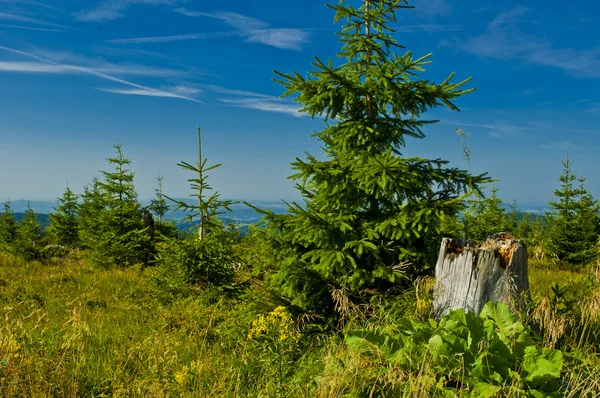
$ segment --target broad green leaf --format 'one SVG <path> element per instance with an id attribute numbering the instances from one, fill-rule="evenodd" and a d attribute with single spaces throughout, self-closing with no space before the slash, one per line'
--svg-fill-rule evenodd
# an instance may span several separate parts
<path id="1" fill-rule="evenodd" d="M 472 396 L 473 395 L 480 397 L 494 397 L 498 394 L 501 389 L 501 387 L 493 385 L 488 383 L 482 382 L 475 383 Z"/>
<path id="2" fill-rule="evenodd" d="M 517 321 L 507 305 L 503 303 L 493 302 L 489 302 L 484 307 L 481 312 L 480 316 L 486 324 L 486 329 L 489 339 L 491 334 L 497 334 L 502 340 L 514 355 L 518 359 L 522 358 L 526 348 L 534 344 L 533 340 L 521 322 Z"/>
<path id="3" fill-rule="evenodd" d="M 540 387 L 553 380 L 560 378 L 560 374 L 563 366 L 563 356 L 561 351 L 545 348 L 539 349 L 534 346 L 529 346 L 525 351 L 523 363 L 522 375 L 524 380 L 530 387 L 535 388 Z"/>

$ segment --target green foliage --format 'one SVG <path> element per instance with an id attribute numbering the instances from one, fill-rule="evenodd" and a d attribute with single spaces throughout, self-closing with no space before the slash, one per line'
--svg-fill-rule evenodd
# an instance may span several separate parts
<path id="1" fill-rule="evenodd" d="M 492 188 L 489 196 L 486 197 L 475 204 L 475 209 L 474 213 L 465 213 L 462 221 L 465 239 L 470 240 L 485 240 L 490 235 L 500 232 L 508 232 L 510 226 L 501 198 L 497 197 L 498 188 Z"/>
<path id="2" fill-rule="evenodd" d="M 14 252 L 22 257 L 26 260 L 38 260 L 42 259 L 44 252 L 45 241 L 42 229 L 42 226 L 37 217 L 36 213 L 28 206 L 24 217 L 18 225 L 15 240 L 13 246 Z"/>
<path id="3" fill-rule="evenodd" d="M 92 187 L 88 187 L 84 193 L 80 213 L 83 230 L 82 237 L 89 257 L 93 264 L 104 267 L 118 267 L 129 266 L 139 263 L 148 263 L 151 259 L 154 249 L 153 243 L 142 220 L 142 212 L 134 185 L 134 173 L 130 170 L 131 160 L 124 156 L 121 144 L 115 144 L 116 156 L 108 159 L 109 164 L 116 166 L 113 172 L 102 171 L 103 180 L 94 180 Z"/>
<path id="4" fill-rule="evenodd" d="M 224 213 L 221 209 L 227 211 L 231 211 L 230 206 L 236 202 L 229 200 L 221 200 L 218 192 L 214 192 L 210 197 L 205 192 L 212 189 L 208 183 L 206 173 L 221 166 L 221 164 L 217 164 L 210 166 L 206 166 L 207 160 L 202 158 L 202 152 L 200 128 L 198 128 L 198 161 L 195 166 L 183 161 L 177 164 L 185 170 L 191 171 L 197 174 L 197 178 L 188 179 L 192 190 L 196 192 L 189 196 L 197 198 L 197 204 L 190 204 L 184 201 L 175 200 L 167 196 L 168 199 L 176 203 L 175 211 L 182 209 L 191 212 L 186 221 L 193 221 L 197 216 L 199 221 L 198 232 L 198 238 L 201 240 L 205 237 L 206 233 L 213 228 L 219 228 L 217 216 Z"/>
<path id="5" fill-rule="evenodd" d="M 85 186 L 83 194 L 81 195 L 82 201 L 78 209 L 78 222 L 80 243 L 80 247 L 84 249 L 92 249 L 97 241 L 99 236 L 98 223 L 102 212 L 106 211 L 105 204 L 104 194 L 101 189 L 100 180 L 94 177 L 91 183 Z"/>
<path id="6" fill-rule="evenodd" d="M 201 287 L 208 287 L 229 286 L 235 274 L 233 269 L 240 261 L 233 247 L 237 236 L 228 231 L 222 230 L 214 230 L 201 240 L 191 237 L 171 241 L 166 248 L 159 251 L 157 262 L 164 271 L 167 279 L 177 280 Z"/>
<path id="7" fill-rule="evenodd" d="M 454 214 L 461 209 L 464 193 L 479 186 L 486 178 L 447 166 L 447 161 L 401 156 L 407 138 L 424 138 L 423 127 L 435 121 L 420 118 L 429 109 L 443 106 L 456 111 L 453 100 L 473 90 L 462 88 L 470 79 L 453 84 L 453 74 L 439 84 L 417 78 L 429 61 L 430 54 L 415 59 L 410 51 L 400 56 L 393 51 L 399 47 L 390 34 L 396 11 L 405 7 L 401 0 L 366 1 L 358 10 L 344 3 L 328 6 L 336 11 L 335 22 L 347 20 L 339 35 L 343 47 L 338 56 L 346 61 L 340 65 L 315 58 L 307 78 L 295 72 L 288 74 L 276 72 L 278 80 L 285 88 L 284 96 L 297 95 L 296 100 L 307 115 L 326 117 L 325 129 L 314 134 L 320 141 L 325 155 L 324 160 L 308 153 L 306 160 L 297 159 L 292 165 L 297 173 L 290 177 L 298 181 L 297 188 L 306 200 L 304 205 L 290 204 L 288 214 L 282 215 L 267 212 L 266 217 L 273 239 L 273 263 L 281 267 L 272 284 L 300 306 L 321 311 L 332 307 L 324 302 L 332 289 L 344 288 L 354 297 L 366 288 L 385 288 L 423 270 L 433 263 L 438 244 L 440 219 L 446 214 Z"/>
<path id="8" fill-rule="evenodd" d="M 58 199 L 58 203 L 54 213 L 50 214 L 50 223 L 47 230 L 48 234 L 56 244 L 72 248 L 77 247 L 79 243 L 78 206 L 78 196 L 67 186 L 62 197 Z"/>
<path id="9" fill-rule="evenodd" d="M 567 157 L 563 164 L 563 171 L 559 178 L 562 186 L 554 191 L 555 200 L 550 202 L 551 211 L 546 214 L 547 229 L 546 234 L 547 251 L 560 261 L 572 267 L 579 267 L 588 264 L 598 256 L 599 207 L 598 203 L 585 188 L 584 184 L 585 180 L 583 177 L 577 178 L 571 171 L 572 162 Z M 575 186 L 575 181 L 579 181 L 579 186 Z"/>
<path id="10" fill-rule="evenodd" d="M 538 348 L 527 330 L 511 313 L 506 305 L 499 303 L 488 303 L 479 315 L 461 310 L 453 311 L 438 322 L 423 323 L 410 319 L 401 319 L 393 330 L 358 330 L 346 334 L 346 342 L 349 347 L 365 354 L 381 356 L 390 364 L 402 366 L 406 370 L 417 371 L 425 360 L 434 371 L 436 379 L 447 380 L 440 386 L 429 392 L 434 395 L 451 391 L 455 388 L 468 389 L 476 396 L 493 396 L 509 394 L 527 396 L 559 394 L 561 373 L 564 363 L 563 355 L 560 351 L 546 348 Z M 404 394 L 411 392 L 405 389 Z"/>
<path id="11" fill-rule="evenodd" d="M 200 129 L 198 129 L 198 152 L 199 160 L 195 166 L 183 161 L 177 164 L 184 169 L 197 173 L 197 178 L 188 179 L 195 194 L 189 195 L 197 198 L 198 204 L 189 204 L 183 201 L 177 201 L 165 196 L 178 204 L 175 210 L 183 209 L 192 213 L 186 218 L 191 221 L 198 216 L 199 224 L 197 238 L 187 237 L 183 239 L 170 241 L 165 248 L 160 250 L 157 262 L 161 267 L 163 274 L 162 283 L 172 281 L 171 285 L 178 285 L 182 282 L 204 288 L 211 287 L 229 286 L 233 280 L 235 274 L 234 267 L 239 265 L 241 261 L 234 247 L 239 239 L 239 234 L 235 231 L 227 230 L 216 216 L 223 213 L 222 210 L 231 211 L 229 206 L 235 202 L 229 200 L 223 201 L 219 199 L 219 193 L 215 192 L 210 197 L 206 197 L 206 191 L 211 189 L 207 181 L 207 172 L 221 166 L 218 164 L 206 167 L 207 159 L 202 159 L 201 140 Z"/>
<path id="12" fill-rule="evenodd" d="M 7 248 L 10 248 L 16 238 L 17 230 L 17 223 L 14 218 L 12 210 L 10 201 L 4 202 L 4 212 L 0 214 L 0 246 L 3 246 Z"/>
<path id="13" fill-rule="evenodd" d="M 165 196 L 163 192 L 162 186 L 163 176 L 159 175 L 156 179 L 159 186 L 155 189 L 155 196 L 152 200 L 148 208 L 153 214 L 157 216 L 159 223 L 162 222 L 164 215 L 169 211 L 169 207 L 166 201 Z"/>

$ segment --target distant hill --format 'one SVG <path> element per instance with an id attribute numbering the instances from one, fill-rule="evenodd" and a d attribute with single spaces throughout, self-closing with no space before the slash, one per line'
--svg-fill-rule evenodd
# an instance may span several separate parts
<path id="1" fill-rule="evenodd" d="M 48 214 L 38 213 L 37 216 L 38 219 L 44 228 L 48 226 L 50 221 L 50 219 Z M 24 218 L 25 214 L 24 212 L 16 212 L 15 211 L 14 216 L 18 223 L 19 222 Z"/>
<path id="2" fill-rule="evenodd" d="M 16 213 L 24 213 L 28 208 L 28 204 L 37 213 L 47 214 L 53 212 L 56 205 L 56 202 L 35 201 L 21 200 L 10 201 L 12 211 Z M 2 202 L 2 207 L 4 204 Z"/>
<path id="3" fill-rule="evenodd" d="M 48 226 L 49 220 L 48 213 L 54 212 L 55 202 L 16 200 L 11 202 L 11 206 L 18 221 L 22 218 L 29 205 L 37 213 L 40 220 L 44 226 Z M 233 223 L 243 230 L 246 230 L 249 225 L 259 222 L 262 216 L 253 209 L 247 206 L 241 202 L 231 206 L 232 212 L 221 216 L 222 219 Z M 286 212 L 287 206 L 283 201 L 255 201 L 247 201 L 247 202 L 261 209 L 269 209 L 276 213 L 281 214 Z M 184 220 L 188 213 L 185 212 L 181 211 L 170 211 L 166 214 L 165 219 L 170 220 L 174 220 L 180 230 L 184 230 L 195 226 L 197 222 L 189 222 Z M 518 206 L 518 211 L 524 213 L 542 214 L 549 209 L 547 206 Z M 192 198 L 174 198 L 191 204 L 195 202 Z M 143 206 L 149 205 L 150 201 L 142 201 Z M 504 206 L 508 212 L 510 206 L 506 203 Z"/>
<path id="4" fill-rule="evenodd" d="M 55 202 L 16 200 L 11 202 L 11 207 L 18 222 L 22 219 L 29 205 L 37 213 L 40 221 L 46 227 L 49 223 L 49 218 L 48 214 L 53 212 L 56 205 Z M 262 217 L 260 214 L 240 201 L 240 203 L 231 206 L 232 212 L 227 214 L 223 214 L 221 218 L 227 221 L 232 222 L 242 230 L 246 230 L 249 225 L 257 223 Z M 170 220 L 174 220 L 180 230 L 184 230 L 195 226 L 198 222 L 192 222 L 184 221 L 188 213 L 181 211 L 170 211 L 166 214 L 165 219 Z M 249 203 L 261 209 L 269 209 L 276 213 L 284 213 L 287 209 L 287 205 L 280 201 L 246 201 Z M 178 200 L 182 200 L 188 203 L 195 203 L 194 199 L 186 198 L 175 198 Z M 144 201 L 142 205 L 149 205 L 150 201 Z"/>

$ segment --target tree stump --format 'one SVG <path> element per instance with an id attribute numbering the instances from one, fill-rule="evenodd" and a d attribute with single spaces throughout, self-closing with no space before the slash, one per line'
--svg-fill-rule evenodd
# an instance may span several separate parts
<path id="1" fill-rule="evenodd" d="M 517 240 L 511 235 L 507 233 L 501 233 L 489 237 L 485 242 L 467 241 L 443 238 L 435 271 L 436 280 L 434 292 L 433 309 L 433 316 L 438 319 L 452 310 L 460 308 L 479 314 L 488 301 L 503 302 L 513 309 L 522 305 L 530 298 L 528 274 L 528 258 L 526 248 L 523 241 Z"/>

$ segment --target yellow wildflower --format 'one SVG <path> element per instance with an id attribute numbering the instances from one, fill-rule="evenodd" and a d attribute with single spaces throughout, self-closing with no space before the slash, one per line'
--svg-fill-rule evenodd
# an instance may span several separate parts
<path id="1" fill-rule="evenodd" d="M 175 373 L 175 379 L 177 383 L 181 386 L 183 386 L 186 384 L 189 377 L 189 369 L 187 366 L 183 366 L 180 371 Z"/>
<path id="2" fill-rule="evenodd" d="M 281 306 L 276 308 L 266 316 L 261 315 L 254 321 L 252 323 L 248 333 L 248 339 L 252 339 L 263 334 L 272 335 L 280 341 L 291 339 L 298 342 L 300 335 L 296 329 L 293 319 L 283 306 Z"/>

